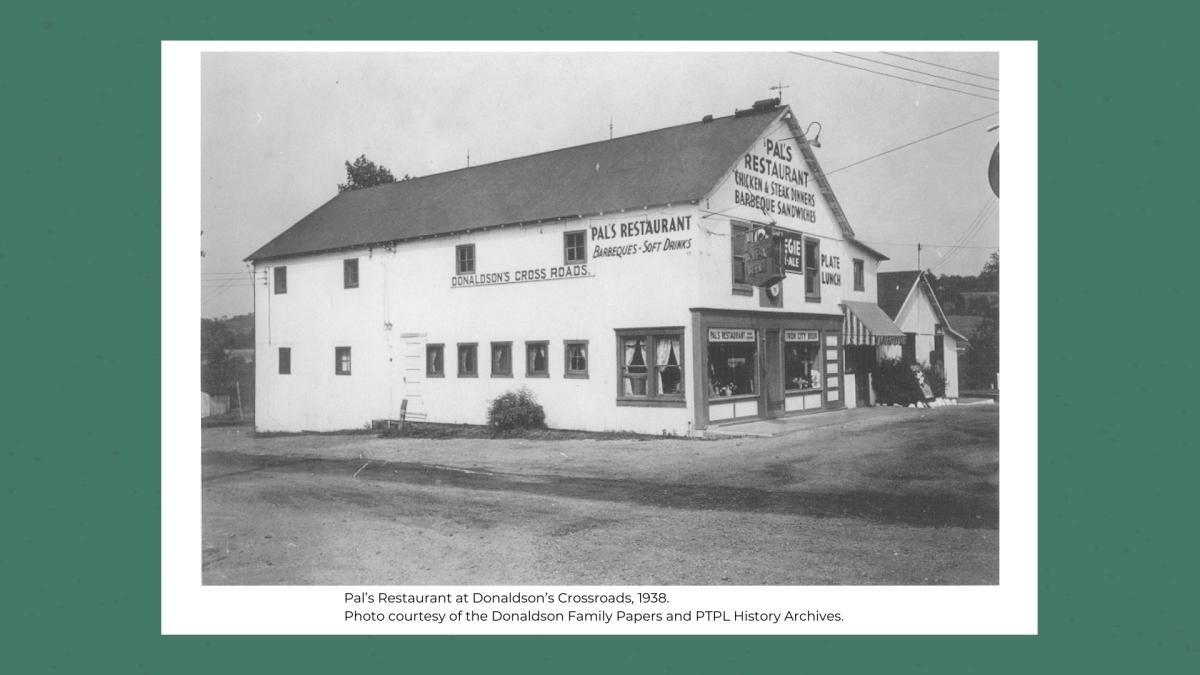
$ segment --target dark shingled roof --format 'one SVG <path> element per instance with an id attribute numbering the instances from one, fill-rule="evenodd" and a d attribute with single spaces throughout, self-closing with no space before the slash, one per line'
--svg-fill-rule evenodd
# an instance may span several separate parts
<path id="1" fill-rule="evenodd" d="M 488 227 L 687 202 L 705 197 L 744 152 L 788 107 L 780 106 L 739 112 L 733 116 L 682 125 L 408 180 L 339 194 L 246 258 L 259 260 L 361 246 Z"/>
<path id="2" fill-rule="evenodd" d="M 944 312 L 928 279 L 920 271 L 899 271 L 876 274 L 877 286 L 878 304 L 892 320 L 896 320 L 910 291 L 916 282 L 920 278 L 934 308 L 938 315 L 945 330 L 961 341 L 969 341 L 967 337 L 954 329 Z"/>
<path id="3" fill-rule="evenodd" d="M 877 286 L 878 304 L 887 314 L 891 318 L 895 320 L 916 280 L 920 273 L 916 270 L 880 273 L 877 274 Z"/>

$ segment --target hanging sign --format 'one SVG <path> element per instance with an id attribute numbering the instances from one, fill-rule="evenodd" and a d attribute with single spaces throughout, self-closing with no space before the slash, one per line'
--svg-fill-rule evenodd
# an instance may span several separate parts
<path id="1" fill-rule="evenodd" d="M 764 229 L 757 229 L 746 244 L 745 263 L 745 275 L 746 283 L 761 287 L 768 287 L 783 280 L 785 273 L 783 266 L 784 256 L 782 237 L 773 234 Z"/>
<path id="2" fill-rule="evenodd" d="M 709 328 L 708 333 L 708 340 L 711 342 L 755 342 L 756 338 L 755 330 L 749 329 Z"/>

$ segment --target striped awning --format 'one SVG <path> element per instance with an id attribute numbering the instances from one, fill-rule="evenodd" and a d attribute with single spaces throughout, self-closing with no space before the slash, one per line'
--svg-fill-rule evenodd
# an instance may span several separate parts
<path id="1" fill-rule="evenodd" d="M 905 341 L 905 334 L 876 303 L 845 301 L 844 306 L 843 343 L 847 345 L 871 346 L 876 345 L 903 345 Z"/>

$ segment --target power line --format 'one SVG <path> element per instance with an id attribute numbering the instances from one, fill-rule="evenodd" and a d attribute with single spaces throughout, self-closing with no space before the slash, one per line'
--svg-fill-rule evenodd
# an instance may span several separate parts
<path id="1" fill-rule="evenodd" d="M 984 249 L 998 249 L 1000 245 L 985 245 L 963 246 L 954 244 L 917 242 L 881 242 L 855 238 L 855 241 L 859 241 L 868 244 L 877 245 L 913 247 L 920 243 L 923 247 L 937 249 L 942 248 L 946 249 L 958 247 L 959 248 Z"/>
<path id="2" fill-rule="evenodd" d="M 945 69 L 995 81 L 999 81 L 998 77 L 981 74 L 944 65 L 891 52 L 880 52 L 892 56 Z"/>
<path id="3" fill-rule="evenodd" d="M 948 253 L 934 265 L 934 269 L 943 269 L 949 262 L 966 248 L 966 243 L 976 236 L 991 215 L 993 208 L 998 204 L 998 200 L 992 196 L 977 215 L 976 218 L 959 239 L 959 243 Z"/>
<path id="4" fill-rule="evenodd" d="M 909 68 L 845 52 L 834 52 L 841 55 L 862 60 L 892 68 L 894 68 L 956 83 L 999 93 L 998 89 L 951 78 L 930 73 L 917 69 Z"/>
<path id="5" fill-rule="evenodd" d="M 1000 99 L 971 92 L 964 91 L 950 87 L 922 81 L 882 72 L 829 59 L 827 59 L 800 52 L 790 52 L 790 53 L 801 56 L 858 70 L 913 83 L 923 85 L 974 97 L 992 101 L 997 101 Z"/>
<path id="6" fill-rule="evenodd" d="M 970 236 L 974 236 L 977 232 L 977 227 L 983 223 L 985 218 L 994 201 L 994 197 L 987 200 L 951 246 L 950 249 L 934 266 L 939 268 L 943 267 L 954 254 L 961 249 L 959 247 L 967 242 Z"/>
<path id="7" fill-rule="evenodd" d="M 993 112 L 968 121 L 930 135 L 901 145 L 833 170 L 825 172 L 827 176 L 891 153 L 950 132 L 968 125 L 999 114 L 997 112 Z"/>

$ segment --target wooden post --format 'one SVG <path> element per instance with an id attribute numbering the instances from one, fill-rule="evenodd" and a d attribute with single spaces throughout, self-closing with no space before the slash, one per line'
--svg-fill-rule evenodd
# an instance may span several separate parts
<path id="1" fill-rule="evenodd" d="M 403 399 L 401 405 L 400 409 L 399 422 L 399 429 L 403 431 L 405 424 L 406 419 L 407 399 Z"/>
<path id="2" fill-rule="evenodd" d="M 244 421 L 244 416 L 243 412 L 242 401 L 240 391 L 240 380 L 235 380 L 235 384 L 237 393 L 237 397 L 239 410 L 239 417 L 240 421 Z"/>

